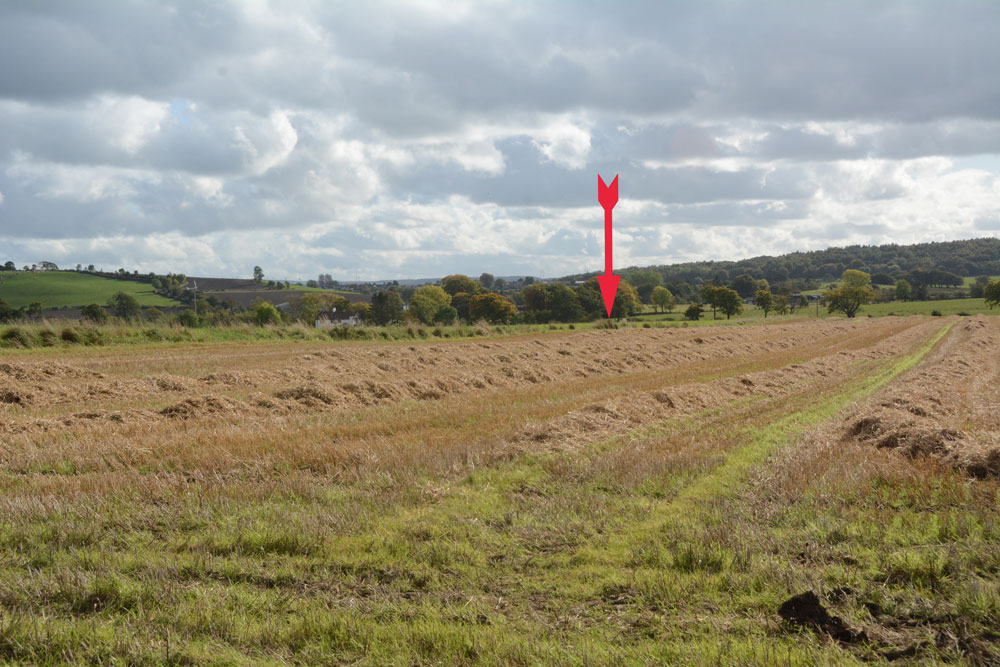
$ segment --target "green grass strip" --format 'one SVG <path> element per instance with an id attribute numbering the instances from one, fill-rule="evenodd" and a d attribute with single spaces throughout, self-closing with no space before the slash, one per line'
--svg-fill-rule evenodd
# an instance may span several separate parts
<path id="1" fill-rule="evenodd" d="M 672 510 L 684 511 L 696 503 L 729 494 L 741 485 L 752 468 L 759 465 L 781 447 L 790 444 L 809 427 L 836 416 L 845 406 L 863 399 L 886 385 L 896 377 L 917 365 L 951 329 L 954 321 L 944 326 L 918 350 L 854 384 L 848 390 L 771 423 L 767 427 L 747 429 L 744 433 L 751 442 L 729 456 L 724 463 L 682 490 L 670 504 Z"/>

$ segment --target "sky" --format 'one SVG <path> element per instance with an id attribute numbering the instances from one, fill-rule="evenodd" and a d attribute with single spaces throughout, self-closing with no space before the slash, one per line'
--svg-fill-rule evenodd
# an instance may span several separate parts
<path id="1" fill-rule="evenodd" d="M 621 201 L 615 209 L 615 267 L 746 257 L 853 244 L 910 243 L 1000 235 L 1000 2 L 937 2 L 495 2 L 99 2 L 13 0 L 0 5 L 0 261 L 40 262 L 246 278 L 258 264 L 269 278 L 308 279 L 325 272 L 340 280 L 438 277 L 449 273 L 552 276 L 603 269 L 603 218 L 595 177 L 619 175 Z"/>

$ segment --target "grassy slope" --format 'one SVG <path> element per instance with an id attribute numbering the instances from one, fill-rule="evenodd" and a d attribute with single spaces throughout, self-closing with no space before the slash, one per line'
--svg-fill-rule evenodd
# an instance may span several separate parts
<path id="1" fill-rule="evenodd" d="M 142 306 L 175 306 L 179 303 L 154 293 L 150 285 L 131 281 L 120 281 L 97 276 L 67 271 L 35 272 L 0 272 L 0 297 L 14 307 L 26 306 L 34 302 L 40 302 L 43 308 L 78 307 L 93 303 L 104 305 L 112 295 L 118 292 L 125 292 L 135 297 Z"/>
<path id="2" fill-rule="evenodd" d="M 968 573 L 997 567 L 995 503 L 944 477 L 911 475 L 898 479 L 875 478 L 831 494 L 818 473 L 792 501 L 752 492 L 747 477 L 763 460 L 848 402 L 864 397 L 922 359 L 945 331 L 899 359 L 858 368 L 854 382 L 772 406 L 747 404 L 660 430 L 633 433 L 572 454 L 529 454 L 456 476 L 367 477 L 314 487 L 308 475 L 279 482 L 258 479 L 251 468 L 242 484 L 220 481 L 195 494 L 184 490 L 201 483 L 196 470 L 156 503 L 131 502 L 127 485 L 106 498 L 105 517 L 53 499 L 41 506 L 35 520 L 11 522 L 0 535 L 6 561 L 0 579 L 0 600 L 11 613 L 0 625 L 0 657 L 28 662 L 91 661 L 256 663 L 341 661 L 368 664 L 852 664 L 879 654 L 778 629 L 773 610 L 791 592 L 850 584 L 870 603 L 916 615 L 951 604 L 961 619 L 939 621 L 942 628 L 990 623 L 998 609 L 997 589 Z M 630 454 L 685 434 L 724 445 L 715 458 L 650 469 Z M 462 428 L 465 418 L 441 414 L 427 428 Z M 931 547 L 947 539 L 957 547 L 945 562 Z M 55 482 L 82 473 L 68 467 L 52 471 Z M 925 646 L 924 658 L 955 658 Z M 420 440 L 401 432 L 401 451 Z M 843 459 L 830 464 L 852 471 L 857 462 Z"/>

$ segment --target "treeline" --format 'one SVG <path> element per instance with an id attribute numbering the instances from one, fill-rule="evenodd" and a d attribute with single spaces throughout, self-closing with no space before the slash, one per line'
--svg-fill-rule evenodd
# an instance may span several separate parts
<path id="1" fill-rule="evenodd" d="M 894 280 L 905 277 L 908 272 L 937 270 L 959 276 L 1000 275 L 1000 238 L 981 238 L 979 239 L 906 245 L 891 244 L 876 246 L 851 246 L 808 252 L 798 252 L 777 256 L 763 256 L 737 261 L 708 261 L 625 269 L 621 273 L 627 277 L 634 272 L 647 270 L 657 272 L 665 284 L 686 282 L 693 285 L 709 281 L 721 284 L 743 274 L 766 280 L 773 285 L 789 281 L 836 282 L 846 269 L 860 270 L 876 277 L 883 273 Z M 567 276 L 564 281 L 584 280 L 596 273 Z"/>

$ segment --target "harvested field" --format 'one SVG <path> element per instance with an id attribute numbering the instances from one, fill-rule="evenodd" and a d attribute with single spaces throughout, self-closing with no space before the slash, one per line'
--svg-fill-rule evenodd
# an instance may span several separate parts
<path id="1" fill-rule="evenodd" d="M 398 343 L 242 343 L 26 353 L 0 360 L 0 654 L 13 662 L 483 664 L 743 663 L 846 664 L 902 659 L 990 664 L 1000 593 L 990 578 L 1000 567 L 995 473 L 988 472 L 997 429 L 995 400 L 1000 344 L 995 319 L 912 318 L 802 320 L 744 327 L 601 330 L 454 342 Z M 940 447 L 913 446 L 917 432 L 942 438 Z"/>
<path id="2" fill-rule="evenodd" d="M 980 316 L 961 323 L 947 342 L 922 368 L 873 397 L 847 420 L 844 437 L 885 449 L 897 450 L 911 457 L 930 456 L 978 477 L 1000 477 L 1000 338 L 1000 331 L 990 318 Z"/>

